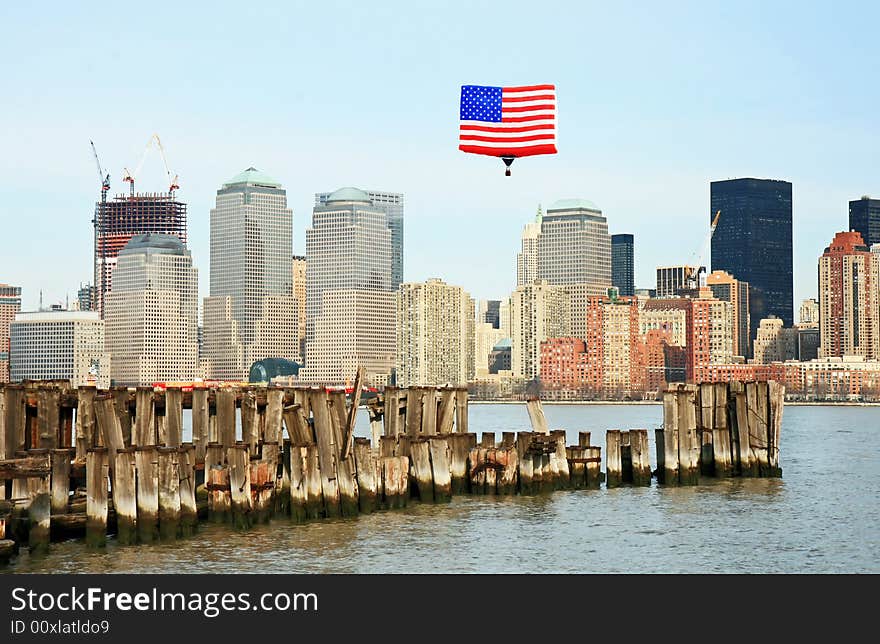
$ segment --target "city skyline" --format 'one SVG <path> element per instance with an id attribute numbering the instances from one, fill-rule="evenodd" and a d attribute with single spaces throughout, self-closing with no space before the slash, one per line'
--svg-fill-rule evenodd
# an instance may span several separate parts
<path id="1" fill-rule="evenodd" d="M 327 7 L 281 11 L 276 7 L 246 9 L 249 19 L 265 19 L 265 32 L 230 44 L 222 6 L 210 14 L 178 6 L 174 16 L 181 30 L 193 32 L 192 42 L 174 41 L 174 47 L 128 54 L 128 41 L 144 39 L 150 20 L 110 15 L 99 50 L 78 46 L 93 12 L 60 7 L 56 26 L 40 24 L 25 7 L 4 7 L 4 23 L 18 26 L 0 47 L 8 60 L 43 28 L 56 45 L 32 56 L 27 67 L 8 66 L 8 84 L 18 87 L 17 99 L 0 106 L 14 152 L 2 159 L 6 233 L 29 241 L 7 250 L 2 280 L 22 287 L 23 310 L 36 310 L 41 289 L 46 304 L 75 298 L 76 285 L 91 278 L 92 231 L 89 221 L 100 190 L 88 141 L 94 140 L 103 165 L 111 173 L 111 196 L 126 191 L 121 168 L 133 165 L 152 132 L 161 133 L 173 171 L 181 176 L 178 198 L 188 204 L 190 247 L 200 272 L 200 298 L 208 294 L 208 216 L 217 183 L 253 164 L 287 185 L 294 216 L 294 253 L 301 254 L 315 191 L 342 184 L 400 192 L 407 197 L 404 282 L 438 277 L 467 289 L 475 299 L 498 299 L 515 288 L 514 260 L 522 225 L 531 220 L 536 206 L 571 197 L 595 201 L 608 219 L 610 232 L 636 234 L 636 288 L 651 287 L 656 266 L 685 263 L 705 236 L 710 182 L 735 177 L 777 178 L 793 183 L 794 302 L 816 296 L 815 261 L 835 232 L 847 230 L 848 202 L 880 191 L 870 152 L 880 133 L 870 106 L 877 89 L 866 87 L 867 98 L 852 102 L 850 88 L 880 62 L 858 33 L 877 18 L 877 6 L 854 4 L 794 12 L 780 6 L 762 8 L 758 23 L 750 10 L 684 4 L 669 8 L 614 8 L 588 4 L 574 10 L 565 25 L 541 16 L 527 26 L 484 5 L 473 6 L 473 20 L 496 19 L 515 36 L 538 30 L 553 34 L 541 49 L 507 50 L 473 39 L 457 25 L 456 11 L 435 9 L 417 15 L 403 5 L 375 9 Z M 472 159 L 457 150 L 456 98 L 461 83 L 520 81 L 546 77 L 556 82 L 559 99 L 559 155 L 522 161 L 509 179 L 488 159 Z M 392 78 L 412 102 L 408 109 L 337 100 L 322 90 L 327 79 L 346 78 L 352 95 L 369 96 L 377 78 Z M 243 90 L 278 99 L 203 108 L 210 95 L 236 74 Z M 583 22 L 595 25 L 596 47 L 608 53 L 602 65 L 589 65 L 572 37 Z M 138 178 L 138 190 L 158 191 L 167 187 L 160 160 L 152 155 Z M 109 78 L 118 85 L 120 100 L 94 100 Z M 343 23 L 346 40 L 311 27 Z M 498 259 L 485 263 L 486 245 L 490 238 Z M 321 60 L 303 55 L 329 43 Z M 417 53 L 410 62 L 392 54 L 409 49 Z M 458 238 L 451 230 L 468 224 L 471 234 Z M 181 58 L 192 65 L 167 74 Z M 745 36 L 750 47 L 734 46 Z M 33 220 L 45 222 L 33 233 Z M 693 65 L 696 50 L 704 60 Z"/>

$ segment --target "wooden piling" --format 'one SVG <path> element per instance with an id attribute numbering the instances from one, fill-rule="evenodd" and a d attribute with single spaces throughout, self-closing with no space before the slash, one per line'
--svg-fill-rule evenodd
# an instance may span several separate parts
<path id="1" fill-rule="evenodd" d="M 251 494 L 251 522 L 255 524 L 268 522 L 271 508 L 271 494 L 274 490 L 274 481 L 270 475 L 268 462 L 251 454 L 249 465 L 250 486 Z"/>
<path id="2" fill-rule="evenodd" d="M 231 498 L 233 526 L 242 529 L 248 528 L 252 525 L 251 488 L 248 446 L 242 442 L 238 442 L 227 449 L 227 461 L 229 465 L 229 478 Z"/>
<path id="3" fill-rule="evenodd" d="M 87 517 L 86 528 L 86 540 L 88 545 L 92 547 L 101 547 L 106 545 L 106 540 L 108 513 L 108 475 L 107 448 L 88 448 L 86 456 L 87 500 L 86 513 Z"/>
<path id="4" fill-rule="evenodd" d="M 713 430 L 715 423 L 715 383 L 701 383 L 697 389 L 699 405 L 699 416 L 697 424 L 701 447 L 700 460 L 700 474 L 704 476 L 712 476 L 714 472 Z"/>
<path id="5" fill-rule="evenodd" d="M 330 412 L 333 435 L 333 455 L 336 462 L 336 471 L 340 502 L 340 511 L 342 516 L 357 516 L 359 504 L 358 499 L 358 490 L 355 464 L 353 458 L 343 458 L 343 450 L 348 439 L 345 435 L 348 414 L 346 408 L 345 393 L 341 391 L 330 393 Z"/>
<path id="6" fill-rule="evenodd" d="M 496 448 L 496 437 L 494 432 L 483 432 L 481 438 L 480 446 L 486 448 Z"/>
<path id="7" fill-rule="evenodd" d="M 490 495 L 497 494 L 498 472 L 497 467 L 498 463 L 497 454 L 498 450 L 494 447 L 486 448 L 485 457 L 485 482 L 484 493 Z"/>
<path id="8" fill-rule="evenodd" d="M 325 515 L 326 502 L 323 497 L 323 483 L 320 468 L 319 452 L 318 447 L 315 443 L 310 443 L 305 447 L 304 452 L 305 478 L 307 495 L 306 500 L 306 519 L 318 518 Z"/>
<path id="9" fill-rule="evenodd" d="M 469 479 L 468 474 L 468 456 L 469 452 L 476 444 L 476 435 L 471 433 L 464 434 L 458 433 L 453 433 L 448 436 L 450 456 L 450 482 L 452 495 L 465 494 L 468 490 Z"/>
<path id="10" fill-rule="evenodd" d="M 739 466 L 739 475 L 744 477 L 757 476 L 757 463 L 753 456 L 750 444 L 749 410 L 746 391 L 744 385 L 742 391 L 734 394 L 734 399 L 737 439 L 736 447 L 737 459 Z"/>
<path id="11" fill-rule="evenodd" d="M 570 481 L 570 474 L 566 452 L 566 432 L 563 430 L 555 430 L 550 433 L 555 438 L 556 444 L 555 452 L 551 455 L 555 461 L 555 467 L 556 479 L 555 483 L 556 489 L 564 489 L 568 488 Z"/>
<path id="12" fill-rule="evenodd" d="M 449 453 L 449 435 L 439 435 L 430 437 L 429 441 L 430 461 L 433 484 L 434 502 L 449 502 L 452 496 L 451 475 Z"/>
<path id="13" fill-rule="evenodd" d="M 180 507 L 180 527 L 182 536 L 190 536 L 196 531 L 198 523 L 198 509 L 196 495 L 195 462 L 196 458 L 196 447 L 191 443 L 185 443 L 180 446 L 178 456 L 180 480 L 179 485 Z"/>
<path id="14" fill-rule="evenodd" d="M 454 431 L 455 409 L 455 389 L 445 388 L 439 391 L 440 401 L 437 416 L 437 430 L 438 434 L 450 434 Z"/>
<path id="15" fill-rule="evenodd" d="M 410 441 L 410 451 L 412 460 L 411 465 L 412 474 L 417 492 L 419 500 L 423 502 L 434 502 L 433 480 L 430 459 L 430 446 L 427 438 L 418 438 Z"/>
<path id="16" fill-rule="evenodd" d="M 379 475 L 377 459 L 374 455 L 370 440 L 365 438 L 354 438 L 353 455 L 356 467 L 358 490 L 358 500 L 360 512 L 365 513 L 370 513 L 377 509 L 379 501 L 378 492 Z"/>
<path id="17" fill-rule="evenodd" d="M 587 461 L 586 466 L 586 487 L 596 489 L 600 488 L 601 476 L 600 468 L 601 464 L 601 446 L 589 446 L 585 448 L 585 453 Z"/>
<path id="18" fill-rule="evenodd" d="M 384 436 L 391 437 L 397 436 L 400 432 L 400 417 L 399 412 L 400 392 L 397 387 L 390 386 L 386 386 L 383 391 L 383 401 L 384 409 L 383 414 L 384 432 Z"/>
<path id="19" fill-rule="evenodd" d="M 460 387 L 455 389 L 456 407 L 455 433 L 469 433 L 468 420 L 468 389 L 465 387 Z"/>
<path id="20" fill-rule="evenodd" d="M 590 431 L 579 431 L 579 440 L 578 447 L 590 447 L 591 433 Z"/>
<path id="21" fill-rule="evenodd" d="M 241 414 L 242 442 L 248 446 L 251 454 L 255 454 L 257 445 L 259 438 L 257 427 L 257 411 L 256 396 L 252 390 L 243 390 L 242 393 L 240 410 Z"/>
<path id="22" fill-rule="evenodd" d="M 182 390 L 178 387 L 168 387 L 165 392 L 166 439 L 165 444 L 169 447 L 178 448 L 182 443 L 182 401 L 183 397 Z"/>
<path id="23" fill-rule="evenodd" d="M 486 474 L 488 454 L 488 449 L 484 447 L 475 447 L 470 450 L 468 458 L 469 466 L 469 485 L 471 493 L 477 495 L 487 493 L 487 478 Z"/>
<path id="24" fill-rule="evenodd" d="M 136 543 L 137 539 L 136 462 L 135 447 L 125 447 L 116 451 L 113 469 L 114 474 L 112 494 L 117 526 L 117 541 L 124 546 Z"/>
<path id="25" fill-rule="evenodd" d="M 432 387 L 421 387 L 422 393 L 421 435 L 425 437 L 435 435 L 437 431 L 436 423 L 438 414 L 437 395 L 436 389 Z"/>
<path id="26" fill-rule="evenodd" d="M 508 446 L 496 450 L 496 460 L 499 465 L 496 478 L 496 490 L 499 495 L 511 495 L 516 493 L 517 485 L 518 454 L 515 446 Z"/>
<path id="27" fill-rule="evenodd" d="M 406 434 L 411 437 L 417 437 L 421 431 L 422 423 L 422 400 L 423 392 L 421 387 L 411 387 L 406 390 Z"/>
<path id="28" fill-rule="evenodd" d="M 137 446 L 150 446 L 157 445 L 157 433 L 155 425 L 155 412 L 152 387 L 138 387 L 136 391 L 136 412 L 134 429 L 132 442 Z"/>
<path id="29" fill-rule="evenodd" d="M 580 489 L 586 487 L 585 466 L 585 456 L 586 448 L 578 446 L 569 446 L 566 449 L 570 475 L 570 486 L 575 489 Z"/>
<path id="30" fill-rule="evenodd" d="M 210 520 L 218 523 L 231 521 L 231 495 L 229 485 L 229 470 L 226 464 L 226 449 L 219 443 L 209 443 L 206 450 L 205 471 L 205 483 L 208 494 L 208 515 Z"/>
<path id="31" fill-rule="evenodd" d="M 129 405 L 129 393 L 127 387 L 114 387 L 112 393 L 115 409 L 123 439 L 123 443 L 126 448 L 132 446 L 132 416 Z"/>
<path id="32" fill-rule="evenodd" d="M 532 432 L 520 432 L 517 434 L 516 445 L 518 460 L 518 486 L 520 494 L 526 495 L 533 493 L 533 457 L 529 449 L 531 441 Z"/>
<path id="33" fill-rule="evenodd" d="M 125 447 L 121 428 L 116 410 L 115 401 L 110 395 L 100 395 L 95 398 L 95 414 L 99 433 L 101 437 L 103 446 L 108 447 L 107 461 L 111 476 L 111 482 L 115 463 L 115 455 L 118 450 Z"/>
<path id="34" fill-rule="evenodd" d="M 768 385 L 770 424 L 768 431 L 768 452 L 769 476 L 778 477 L 783 474 L 779 465 L 779 450 L 781 434 L 782 419 L 784 407 L 785 385 L 776 381 L 769 381 Z"/>
<path id="35" fill-rule="evenodd" d="M 51 508 L 50 477 L 46 475 L 27 479 L 30 502 L 28 506 L 29 527 L 28 538 L 30 554 L 41 554 L 48 551 L 50 542 Z"/>
<path id="36" fill-rule="evenodd" d="M 283 419 L 290 439 L 293 444 L 305 444 L 315 442 L 315 436 L 301 405 L 296 403 L 295 404 L 285 407 L 283 411 Z"/>
<path id="37" fill-rule="evenodd" d="M 60 436 L 60 390 L 56 387 L 38 389 L 37 394 L 38 432 L 38 441 L 36 441 L 36 447 L 44 449 L 55 449 L 61 445 Z"/>
<path id="38" fill-rule="evenodd" d="M 326 390 L 321 389 L 309 391 L 309 402 L 314 418 L 314 429 L 317 441 L 324 510 L 325 516 L 331 517 L 340 516 L 340 492 L 337 479 L 336 458 L 334 451 L 332 419 Z"/>
<path id="39" fill-rule="evenodd" d="M 137 510 L 137 527 L 139 542 L 150 542 L 156 540 L 159 536 L 158 520 L 159 516 L 159 479 L 158 455 L 156 446 L 138 445 L 135 450 L 135 457 L 137 472 L 136 498 Z"/>
<path id="40" fill-rule="evenodd" d="M 228 387 L 224 387 L 216 390 L 216 421 L 218 441 L 226 451 L 236 444 L 236 410 L 235 403 L 237 392 L 236 388 Z"/>
<path id="41" fill-rule="evenodd" d="M 205 461 L 205 456 L 208 442 L 208 431 L 210 419 L 208 394 L 210 392 L 204 388 L 195 388 L 192 393 L 192 441 L 195 448 L 195 464 L 203 464 Z"/>
<path id="42" fill-rule="evenodd" d="M 696 424 L 695 385 L 679 386 L 678 406 L 679 454 L 679 484 L 692 485 L 699 483 L 700 467 L 700 459 L 702 448 L 701 439 L 698 433 Z"/>
<path id="43" fill-rule="evenodd" d="M 532 428 L 534 432 L 547 435 L 549 432 L 549 427 L 546 420 L 541 402 L 539 398 L 532 398 L 526 401 L 527 410 Z"/>
<path id="44" fill-rule="evenodd" d="M 769 442 L 769 409 L 768 402 L 769 394 L 767 381 L 753 383 L 749 383 L 746 390 L 749 401 L 749 423 L 750 445 L 753 454 L 757 461 L 758 469 L 757 476 L 769 476 L 769 456 L 768 452 Z"/>
<path id="45" fill-rule="evenodd" d="M 265 442 L 273 442 L 283 445 L 283 432 L 284 390 L 279 388 L 270 388 L 267 392 L 267 403 L 265 415 L 265 434 L 264 438 Z"/>
<path id="46" fill-rule="evenodd" d="M 649 452 L 648 433 L 646 429 L 634 429 L 629 432 L 632 483 L 637 486 L 649 486 L 651 481 L 652 474 L 651 470 Z"/>
<path id="47" fill-rule="evenodd" d="M 290 482 L 289 490 L 290 500 L 290 520 L 295 523 L 303 523 L 307 517 L 306 511 L 307 497 L 305 451 L 305 445 L 291 444 L 289 451 L 289 460 Z"/>
<path id="48" fill-rule="evenodd" d="M 77 390 L 76 435 L 75 445 L 76 449 L 76 462 L 85 463 L 87 449 L 96 445 L 95 438 L 97 432 L 94 405 L 97 390 L 93 387 L 81 387 Z"/>
<path id="49" fill-rule="evenodd" d="M 51 500 L 50 505 L 52 514 L 64 514 L 68 512 L 70 489 L 70 482 L 71 460 L 75 455 L 75 449 L 69 448 L 51 449 Z"/>
<path id="50" fill-rule="evenodd" d="M 503 448 L 509 448 L 515 446 L 516 438 L 516 433 L 511 431 L 502 431 L 502 437 L 501 442 L 499 446 Z"/>
<path id="51" fill-rule="evenodd" d="M 618 487 L 622 481 L 621 440 L 621 434 L 620 430 L 614 429 L 609 429 L 606 433 L 606 488 Z"/>
<path id="52" fill-rule="evenodd" d="M 675 391 L 666 391 L 663 395 L 663 427 L 657 430 L 655 443 L 656 447 L 658 464 L 658 482 L 672 486 L 678 484 L 679 463 L 678 428 L 678 412 L 677 395 Z M 608 456 L 606 452 L 606 461 Z"/>

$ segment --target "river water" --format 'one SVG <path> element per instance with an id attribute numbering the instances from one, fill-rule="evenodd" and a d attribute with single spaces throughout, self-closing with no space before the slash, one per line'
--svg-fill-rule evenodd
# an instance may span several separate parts
<path id="1" fill-rule="evenodd" d="M 880 572 L 880 407 L 789 406 L 784 411 L 780 458 L 783 478 L 710 480 L 696 487 L 651 487 L 563 491 L 532 497 L 456 497 L 449 505 L 422 505 L 414 501 L 408 509 L 296 526 L 280 519 L 244 532 L 206 523 L 193 538 L 169 543 L 121 547 L 111 538 L 106 550 L 90 550 L 80 540 L 53 544 L 48 555 L 30 557 L 25 548 L 14 562 L 0 572 L 319 573 L 423 573 L 434 572 L 491 573 L 663 573 L 798 572 L 841 573 Z M 553 404 L 544 407 L 551 428 L 565 428 L 576 445 L 577 430 L 592 430 L 592 443 L 604 445 L 604 429 L 648 428 L 653 467 L 657 467 L 652 430 L 662 422 L 660 405 Z M 479 432 L 529 429 L 528 417 L 523 404 L 470 404 L 470 429 Z M 358 434 L 368 435 L 367 419 L 359 417 Z"/>

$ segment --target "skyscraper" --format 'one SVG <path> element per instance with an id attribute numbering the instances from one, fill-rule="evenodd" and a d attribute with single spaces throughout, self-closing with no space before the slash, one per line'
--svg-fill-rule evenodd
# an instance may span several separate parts
<path id="1" fill-rule="evenodd" d="M 146 233 L 171 235 L 179 238 L 183 244 L 187 244 L 187 211 L 186 204 L 178 200 L 173 192 L 162 193 L 119 194 L 113 200 L 96 202 L 94 223 L 95 229 L 95 246 L 94 251 L 96 299 L 97 310 L 104 318 L 104 304 L 107 292 L 112 290 L 114 271 L 119 253 L 133 236 Z"/>
<path id="2" fill-rule="evenodd" d="M 395 303 L 392 285 L 392 234 L 387 224 L 387 213 L 383 207 L 373 205 L 368 193 L 348 186 L 329 194 L 322 204 L 314 207 L 311 227 L 306 230 L 306 368 L 299 373 L 302 381 L 341 382 L 352 379 L 358 366 L 363 366 L 372 384 L 384 384 L 389 378 L 395 363 Z"/>
<path id="3" fill-rule="evenodd" d="M 620 296 L 634 296 L 634 236 L 630 234 L 613 234 L 611 238 L 612 260 L 612 285 L 617 288 Z"/>
<path id="4" fill-rule="evenodd" d="M 296 305 L 293 292 L 291 262 L 293 243 L 292 210 L 287 207 L 286 193 L 281 184 L 257 169 L 250 167 L 223 184 L 216 194 L 216 203 L 210 214 L 210 296 L 204 300 L 202 363 L 207 378 L 241 380 L 246 378 L 251 364 L 265 358 L 301 359 Z"/>
<path id="5" fill-rule="evenodd" d="M 293 294 L 296 308 L 298 325 L 298 334 L 300 346 L 300 355 L 305 356 L 305 350 L 306 309 L 305 305 L 306 295 L 306 260 L 305 256 L 298 256 L 294 255 L 292 259 L 292 278 Z"/>
<path id="6" fill-rule="evenodd" d="M 733 307 L 734 325 L 735 333 L 733 339 L 733 353 L 737 356 L 748 357 L 750 353 L 750 338 L 749 331 L 750 323 L 749 302 L 748 298 L 749 286 L 748 282 L 738 280 L 725 271 L 713 271 L 707 278 L 707 285 L 717 299 L 731 303 Z"/>
<path id="7" fill-rule="evenodd" d="M 475 320 L 478 324 L 483 322 L 488 323 L 495 329 L 499 329 L 500 325 L 500 310 L 501 300 L 481 300 L 477 303 L 476 316 Z"/>
<path id="8" fill-rule="evenodd" d="M 397 324 L 397 384 L 401 386 L 428 385 L 466 385 L 474 376 L 474 300 L 460 287 L 448 285 L 438 279 L 431 279 L 424 283 L 403 283 L 396 292 Z"/>
<path id="9" fill-rule="evenodd" d="M 191 255 L 178 237 L 159 234 L 134 235 L 119 253 L 112 290 L 106 294 L 105 327 L 105 347 L 110 356 L 112 382 L 117 385 L 148 385 L 158 381 L 193 380 L 198 373 L 198 274 L 192 263 Z"/>
<path id="10" fill-rule="evenodd" d="M 571 336 L 571 300 L 569 294 L 563 287 L 551 285 L 544 281 L 536 282 L 518 287 L 511 296 L 511 337 L 512 341 L 511 366 L 514 375 L 530 380 L 540 376 L 541 343 L 548 338 Z"/>
<path id="11" fill-rule="evenodd" d="M 398 193 L 375 191 L 365 191 L 369 198 L 370 202 L 373 206 L 381 207 L 387 214 L 387 226 L 391 232 L 392 252 L 391 285 L 395 291 L 403 281 L 404 202 L 404 194 Z M 332 192 L 316 193 L 316 205 L 322 205 L 326 204 Z"/>
<path id="12" fill-rule="evenodd" d="M 860 199 L 849 202 L 849 230 L 859 232 L 866 246 L 870 248 L 874 244 L 880 243 L 880 199 L 873 199 L 863 195 Z"/>
<path id="13" fill-rule="evenodd" d="M 858 232 L 838 232 L 819 260 L 819 264 L 820 358 L 851 356 L 862 356 L 869 360 L 880 360 L 880 256 L 869 252 Z"/>
<path id="14" fill-rule="evenodd" d="M 21 287 L 0 283 L 0 383 L 9 382 L 10 324 L 21 308 Z"/>
<path id="15" fill-rule="evenodd" d="M 517 255 L 517 278 L 516 285 L 519 286 L 532 283 L 538 276 L 538 239 L 541 228 L 542 213 L 539 207 L 535 220 L 526 224 L 523 229 L 521 236 L 521 251 Z"/>
<path id="16" fill-rule="evenodd" d="M 680 296 L 688 293 L 682 293 L 699 287 L 706 270 L 704 266 L 699 267 L 686 265 L 660 267 L 656 268 L 656 291 L 655 296 L 659 298 Z"/>
<path id="17" fill-rule="evenodd" d="M 711 270 L 723 270 L 749 283 L 750 337 L 754 338 L 759 321 L 772 314 L 782 319 L 785 326 L 793 326 L 792 198 L 792 184 L 788 181 L 742 178 L 711 182 L 710 222 L 719 210 L 721 214 L 711 242 Z"/>
<path id="18" fill-rule="evenodd" d="M 819 304 L 817 300 L 813 298 L 809 298 L 802 301 L 799 311 L 799 315 L 798 328 L 818 328 L 819 324 Z"/>

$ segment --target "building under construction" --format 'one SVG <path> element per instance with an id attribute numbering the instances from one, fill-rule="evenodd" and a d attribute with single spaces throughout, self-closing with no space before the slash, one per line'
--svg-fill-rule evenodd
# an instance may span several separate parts
<path id="1" fill-rule="evenodd" d="M 113 271 L 116 265 L 118 254 L 135 234 L 158 233 L 176 236 L 186 245 L 187 241 L 186 204 L 176 199 L 173 192 L 120 194 L 111 200 L 97 202 L 95 212 L 95 275 L 97 299 L 97 308 L 103 319 L 105 295 L 111 288 Z"/>

